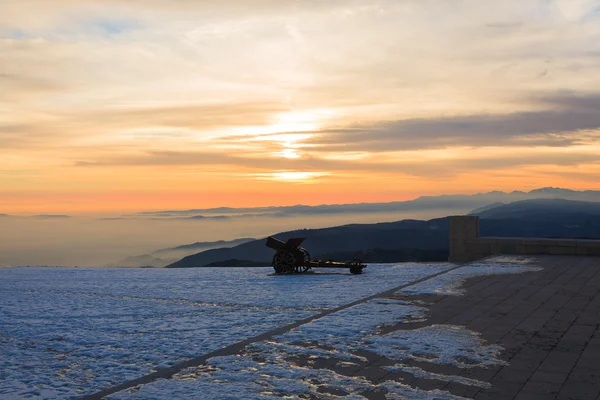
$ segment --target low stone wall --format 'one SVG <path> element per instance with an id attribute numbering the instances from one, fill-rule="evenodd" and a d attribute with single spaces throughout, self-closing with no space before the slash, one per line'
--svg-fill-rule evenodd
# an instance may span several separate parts
<path id="1" fill-rule="evenodd" d="M 572 255 L 587 255 L 600 256 L 600 240 L 556 239 L 532 238 L 511 238 L 479 237 L 479 217 L 473 216 L 452 216 L 450 220 L 450 262 L 466 262 L 475 260 L 495 254 L 529 254 Z"/>

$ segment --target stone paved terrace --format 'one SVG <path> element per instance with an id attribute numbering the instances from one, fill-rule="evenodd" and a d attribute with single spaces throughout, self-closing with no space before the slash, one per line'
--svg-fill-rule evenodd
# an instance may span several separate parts
<path id="1" fill-rule="evenodd" d="M 294 365 L 315 370 L 328 370 L 345 377 L 354 377 L 373 384 L 376 389 L 361 391 L 361 395 L 368 399 L 413 398 L 425 399 L 468 398 L 479 400 L 492 399 L 564 399 L 581 400 L 600 399 L 600 257 L 564 256 L 542 256 L 523 256 L 522 261 L 531 262 L 540 267 L 539 271 L 504 275 L 486 275 L 468 279 L 462 285 L 463 295 L 415 295 L 390 291 L 382 293 L 380 297 L 405 301 L 428 308 L 426 319 L 384 327 L 377 334 L 384 335 L 395 332 L 415 330 L 438 326 L 464 326 L 470 331 L 478 332 L 486 345 L 497 344 L 502 348 L 498 356 L 502 362 L 484 367 L 472 367 L 430 362 L 426 358 L 403 360 L 404 369 L 397 371 L 388 369 L 398 362 L 370 351 L 360 351 L 363 361 L 350 363 L 331 357 L 299 355 L 283 355 Z M 396 382 L 410 390 L 402 397 L 386 397 L 387 391 L 375 386 L 384 382 Z M 229 348 L 229 353 L 261 360 L 261 356 L 247 343 Z M 322 386 L 318 393 L 297 398 L 341 398 L 349 393 Z"/>
<path id="2" fill-rule="evenodd" d="M 591 400 L 600 398 L 600 257 L 559 256 L 534 256 L 528 258 L 537 260 L 544 270 L 516 275 L 494 275 L 470 279 L 466 284 L 466 294 L 462 296 L 430 297 L 421 299 L 431 303 L 431 314 L 425 324 L 445 324 L 464 325 L 470 329 L 481 333 L 484 340 L 501 345 L 505 349 L 500 356 L 509 364 L 503 367 L 458 371 L 463 376 L 491 382 L 492 388 L 487 391 L 454 383 L 447 384 L 431 380 L 412 379 L 411 383 L 423 388 L 442 388 L 454 394 L 479 400 L 490 399 L 554 399 Z"/>

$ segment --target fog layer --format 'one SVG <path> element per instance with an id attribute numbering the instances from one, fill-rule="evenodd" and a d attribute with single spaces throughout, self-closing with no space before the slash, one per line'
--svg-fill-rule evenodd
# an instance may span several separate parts
<path id="1" fill-rule="evenodd" d="M 0 218 L 0 266 L 49 265 L 72 266 L 105 266 L 129 256 L 150 253 L 160 249 L 201 241 L 230 240 L 243 237 L 254 237 L 259 238 L 282 231 L 305 228 L 319 228 L 352 223 L 365 223 L 384 222 L 405 219 L 427 219 L 446 215 L 458 210 L 436 210 L 413 212 L 380 213 L 303 216 L 252 216 L 223 219 L 186 219 L 170 218 L 162 219 L 134 216 L 80 216 L 53 218 L 37 216 L 8 216 Z"/>

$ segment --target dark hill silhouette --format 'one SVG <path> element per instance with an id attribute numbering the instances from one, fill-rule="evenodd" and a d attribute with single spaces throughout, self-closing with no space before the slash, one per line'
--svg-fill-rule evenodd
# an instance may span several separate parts
<path id="1" fill-rule="evenodd" d="M 448 220 L 444 218 L 427 221 L 421 221 L 409 220 L 389 223 L 348 225 L 322 229 L 312 229 L 298 230 L 280 233 L 274 236 L 283 241 L 293 237 L 306 237 L 303 247 L 307 248 L 313 257 L 321 257 L 332 252 L 356 252 L 361 250 L 374 248 L 391 250 L 399 248 L 398 243 L 402 243 L 404 248 L 437 249 L 443 249 L 447 247 L 448 227 Z M 265 239 L 260 239 L 228 249 L 214 249 L 186 257 L 167 267 L 197 267 L 230 259 L 236 259 L 258 261 L 271 261 L 274 252 L 265 246 Z"/>
<path id="2" fill-rule="evenodd" d="M 321 229 L 311 229 L 283 232 L 274 236 L 284 241 L 292 237 L 306 237 L 303 247 L 307 248 L 314 258 L 328 258 L 336 255 L 340 259 L 351 258 L 351 254 L 368 249 L 377 249 L 371 262 L 395 262 L 411 260 L 430 260 L 434 253 L 438 259 L 448 248 L 449 218 L 441 218 L 428 221 L 406 220 L 396 222 L 373 224 L 357 224 Z M 479 213 L 481 220 L 480 231 L 482 236 L 515 237 L 529 237 L 600 238 L 600 203 L 596 203 L 555 199 L 540 199 L 523 201 L 495 207 Z M 198 267 L 231 259 L 258 261 L 263 262 L 270 261 L 273 254 L 272 250 L 266 247 L 264 238 L 227 249 L 214 249 L 186 257 L 167 267 Z"/>
<path id="3" fill-rule="evenodd" d="M 496 202 L 494 203 L 477 208 L 469 213 L 469 215 L 478 215 L 484 211 L 486 211 L 495 208 L 505 205 L 505 203 L 500 202 Z"/>
<path id="4" fill-rule="evenodd" d="M 496 236 L 505 237 L 509 236 L 555 238 L 600 239 L 600 203 L 595 202 L 575 201 L 560 199 L 539 199 L 515 202 L 478 213 L 481 219 L 481 227 L 480 232 L 482 236 Z"/>

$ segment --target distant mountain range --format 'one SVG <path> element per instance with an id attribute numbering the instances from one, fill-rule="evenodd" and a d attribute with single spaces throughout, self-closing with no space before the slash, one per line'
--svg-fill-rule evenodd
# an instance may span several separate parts
<path id="1" fill-rule="evenodd" d="M 412 212 L 436 210 L 443 210 L 449 212 L 465 213 L 475 209 L 497 203 L 505 204 L 519 201 L 546 198 L 559 198 L 580 201 L 600 201 L 600 191 L 588 190 L 584 191 L 547 187 L 526 192 L 520 191 L 506 192 L 496 191 L 471 195 L 457 195 L 423 196 L 413 200 L 384 203 L 337 204 L 312 206 L 302 205 L 247 208 L 236 208 L 222 207 L 216 208 L 147 212 L 137 213 L 138 216 L 158 218 L 174 218 L 201 219 L 218 217 L 222 219 L 229 218 L 244 218 L 262 216 L 282 217 L 306 215 L 345 214 Z"/>
<path id="2" fill-rule="evenodd" d="M 350 260 L 354 253 L 370 249 L 374 250 L 373 257 L 367 260 L 373 262 L 396 262 L 412 260 L 443 260 L 447 257 L 449 221 L 447 217 L 427 221 L 405 220 L 396 222 L 373 224 L 357 224 L 321 229 L 294 230 L 273 235 L 284 241 L 292 237 L 306 237 L 303 247 L 309 250 L 314 258 L 344 257 Z M 495 202 L 487 206 L 480 207 L 472 212 L 481 217 L 480 231 L 482 236 L 521 237 L 600 238 L 600 203 L 559 199 L 541 199 L 519 201 L 506 204 Z M 254 262 L 270 262 L 274 252 L 265 246 L 265 239 L 260 239 L 244 243 L 231 248 L 212 249 L 188 256 L 167 266 L 168 268 L 187 267 L 199 267 L 231 260 L 246 260 Z M 561 189 L 546 188 L 535 192 L 553 195 L 574 192 Z"/>

